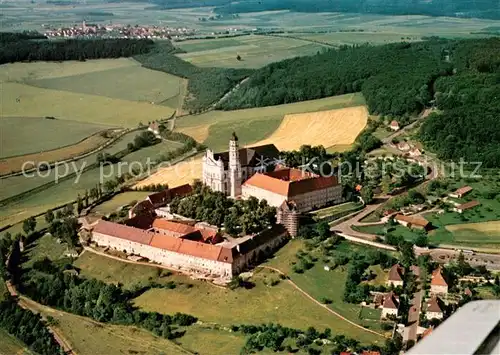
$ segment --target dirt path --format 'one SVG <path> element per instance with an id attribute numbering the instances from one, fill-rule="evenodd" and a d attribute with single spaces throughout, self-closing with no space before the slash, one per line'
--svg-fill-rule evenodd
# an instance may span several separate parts
<path id="1" fill-rule="evenodd" d="M 340 314 L 335 311 L 331 309 L 326 305 L 320 302 L 301 288 L 291 280 L 288 278 L 285 280 L 293 287 L 307 298 L 332 314 L 354 326 L 362 330 L 382 337 L 387 337 L 382 334 L 366 328 L 346 318 Z M 287 276 L 282 271 L 276 268 L 268 266 L 263 265 L 255 267 L 257 268 L 268 269 L 276 272 L 284 276 Z"/>
<path id="2" fill-rule="evenodd" d="M 36 302 L 24 296 L 18 294 L 14 286 L 7 280 L 6 286 L 11 296 L 16 297 L 18 301 L 19 306 L 32 312 L 37 313 L 41 315 L 43 320 L 45 321 L 48 319 L 41 314 L 39 310 L 42 306 Z M 70 343 L 59 330 L 53 326 L 46 324 L 47 329 L 51 332 L 54 337 L 56 341 L 63 349 L 66 354 L 77 355 Z"/>

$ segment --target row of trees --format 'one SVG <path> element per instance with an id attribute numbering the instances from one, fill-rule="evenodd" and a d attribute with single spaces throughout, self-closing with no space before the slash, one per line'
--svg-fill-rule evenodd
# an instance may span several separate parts
<path id="1" fill-rule="evenodd" d="M 396 15 L 413 15 L 446 16 L 454 17 L 458 16 L 469 17 L 476 17 L 494 19 L 500 19 L 500 11 L 498 7 L 498 2 L 494 0 L 475 1 L 463 0 L 435 0 L 430 2 L 426 1 L 377 0 L 338 0 L 334 1 L 324 0 L 315 1 L 314 7 L 306 0 L 270 0 L 268 1 L 243 1 L 234 3 L 224 4 L 215 8 L 215 12 L 222 15 L 227 14 L 265 11 L 288 10 L 302 12 L 339 12 Z M 162 3 L 166 3 L 166 0 L 154 0 L 154 2 Z"/>
<path id="2" fill-rule="evenodd" d="M 35 314 L 28 310 L 22 308 L 12 299 L 9 297 L 0 303 L 0 327 L 21 341 L 37 354 L 46 355 L 64 354 L 63 350 L 55 340 L 53 336 L 46 327 L 39 314 Z"/>
<path id="3" fill-rule="evenodd" d="M 192 113 L 199 113 L 209 108 L 246 77 L 252 73 L 252 70 L 246 69 L 214 68 L 202 68 L 189 63 L 174 55 L 180 51 L 169 43 L 165 42 L 157 45 L 154 51 L 144 55 L 139 55 L 135 57 L 144 67 L 151 69 L 165 72 L 188 79 L 188 90 L 190 94 L 185 103 L 185 107 Z"/>
<path id="4" fill-rule="evenodd" d="M 38 302 L 75 314 L 89 317 L 100 322 L 112 322 L 118 324 L 139 326 L 151 331 L 157 335 L 170 339 L 176 338 L 183 335 L 184 331 L 176 330 L 175 326 L 188 326 L 196 322 L 196 318 L 189 315 L 178 313 L 172 316 L 155 313 L 144 312 L 134 308 L 131 302 L 137 294 L 130 291 L 123 290 L 120 285 L 108 284 L 95 279 L 84 279 L 64 270 L 72 270 L 73 266 L 62 261 L 56 264 L 48 259 L 43 259 L 32 264 L 32 269 L 22 274 L 18 287 L 19 291 Z"/>
<path id="5" fill-rule="evenodd" d="M 276 211 L 274 207 L 269 206 L 265 200 L 260 201 L 253 197 L 246 200 L 235 200 L 227 198 L 222 192 L 213 192 L 209 188 L 196 184 L 194 193 L 182 199 L 178 198 L 174 198 L 170 205 L 170 210 L 174 213 L 204 221 L 217 226 L 224 226 L 226 232 L 232 235 L 247 234 L 261 231 L 267 226 L 275 224 L 275 219 Z"/>
<path id="6" fill-rule="evenodd" d="M 3 36 L 10 40 L 0 41 L 0 64 L 10 63 L 24 61 L 53 61 L 76 60 L 128 57 L 149 52 L 154 46 L 154 41 L 143 39 L 109 39 L 87 40 L 76 40 L 72 39 L 55 41 L 43 40 L 24 40 L 24 38 L 20 38 L 16 41 L 10 41 L 11 36 Z"/>

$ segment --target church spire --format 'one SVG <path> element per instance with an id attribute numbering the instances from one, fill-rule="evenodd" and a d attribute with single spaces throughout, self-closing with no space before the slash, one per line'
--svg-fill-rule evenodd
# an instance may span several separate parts
<path id="1" fill-rule="evenodd" d="M 229 163 L 230 195 L 233 199 L 241 194 L 241 167 L 239 153 L 238 137 L 237 137 L 235 132 L 233 132 L 231 139 L 229 143 Z"/>

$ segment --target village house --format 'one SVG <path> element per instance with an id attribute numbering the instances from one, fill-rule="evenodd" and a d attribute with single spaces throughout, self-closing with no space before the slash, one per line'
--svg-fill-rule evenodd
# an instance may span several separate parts
<path id="1" fill-rule="evenodd" d="M 122 251 L 130 255 L 136 255 L 184 273 L 207 276 L 228 280 L 248 267 L 256 260 L 258 255 L 266 255 L 282 245 L 288 239 L 288 233 L 282 225 L 276 225 L 257 234 L 238 239 L 229 244 L 222 243 L 212 244 L 216 236 L 210 231 L 197 228 L 193 233 L 190 228 L 185 228 L 186 234 L 182 234 L 181 229 L 186 227 L 170 225 L 153 221 L 153 228 L 145 230 L 128 225 L 124 225 L 102 220 L 93 227 L 91 234 L 91 241 L 98 246 Z"/>
<path id="2" fill-rule="evenodd" d="M 449 194 L 450 197 L 455 198 L 461 198 L 473 190 L 472 187 L 468 186 L 464 186 Z"/>
<path id="3" fill-rule="evenodd" d="M 455 210 L 453 211 L 460 213 L 461 215 L 464 211 L 469 210 L 476 207 L 480 205 L 480 202 L 479 202 L 475 200 L 462 204 L 458 205 L 452 209 Z"/>
<path id="4" fill-rule="evenodd" d="M 336 176 L 323 177 L 315 174 L 298 169 L 288 168 L 277 168 L 276 170 L 266 173 L 257 173 L 245 182 L 242 187 L 242 198 L 255 197 L 260 200 L 266 200 L 270 206 L 278 207 L 282 206 L 284 202 L 292 202 L 298 212 L 307 212 L 331 204 L 337 204 L 343 202 L 342 191 L 342 187 Z"/>
<path id="5" fill-rule="evenodd" d="M 396 147 L 397 147 L 397 149 L 404 152 L 408 152 L 411 148 L 410 144 L 407 142 L 403 141 L 403 142 L 398 143 Z"/>
<path id="6" fill-rule="evenodd" d="M 432 276 L 430 286 L 431 284 L 430 290 L 431 294 L 447 294 L 448 292 L 448 285 L 444 278 L 442 274 L 441 268 L 437 268 L 432 274 Z"/>
<path id="7" fill-rule="evenodd" d="M 420 157 L 422 155 L 422 151 L 416 147 L 415 147 L 411 149 L 410 150 L 408 153 L 409 156 L 412 157 Z"/>
<path id="8" fill-rule="evenodd" d="M 394 264 L 389 271 L 388 276 L 386 283 L 387 286 L 395 286 L 393 287 L 403 286 L 403 277 L 404 271 L 403 267 L 398 264 Z"/>
<path id="9" fill-rule="evenodd" d="M 396 131 L 398 131 L 400 129 L 400 125 L 399 124 L 396 120 L 392 120 L 389 126 L 391 130 Z"/>
<path id="10" fill-rule="evenodd" d="M 437 319 L 441 319 L 444 317 L 443 308 L 443 302 L 437 296 L 433 295 L 427 302 L 426 307 L 426 318 L 429 320 L 436 318 Z"/>
<path id="11" fill-rule="evenodd" d="M 152 132 L 155 136 L 157 138 L 161 138 L 160 131 L 160 125 L 157 121 L 153 121 L 148 127 L 148 131 Z"/>
<path id="12" fill-rule="evenodd" d="M 411 216 L 407 216 L 400 214 L 399 214 L 394 217 L 395 221 L 401 225 L 411 229 L 418 229 L 427 231 L 431 229 L 432 226 L 430 222 L 425 219 L 421 217 Z"/>
<path id="13" fill-rule="evenodd" d="M 392 291 L 388 293 L 385 295 L 384 300 L 382 307 L 381 317 L 382 319 L 386 319 L 389 315 L 398 316 L 399 301 L 399 297 L 397 297 Z"/>

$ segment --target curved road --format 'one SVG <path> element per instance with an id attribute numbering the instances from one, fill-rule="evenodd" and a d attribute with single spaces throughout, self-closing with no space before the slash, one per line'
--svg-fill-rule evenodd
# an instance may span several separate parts
<path id="1" fill-rule="evenodd" d="M 374 334 L 378 336 L 385 337 L 385 335 L 379 333 L 367 328 L 363 327 L 360 325 L 351 321 L 340 314 L 331 309 L 326 305 L 320 302 L 313 297 L 301 288 L 291 280 L 287 276 L 286 280 L 290 285 L 300 292 L 306 297 L 329 312 L 333 314 L 342 320 L 364 331 Z M 286 277 L 285 273 L 278 269 L 270 266 L 261 265 L 256 267 L 257 268 L 268 269 L 276 272 Z"/>

